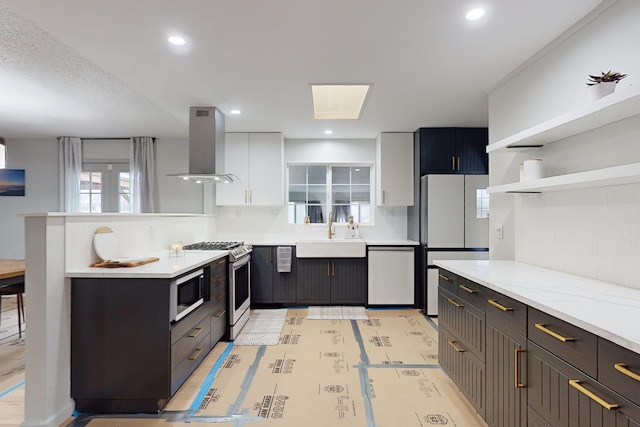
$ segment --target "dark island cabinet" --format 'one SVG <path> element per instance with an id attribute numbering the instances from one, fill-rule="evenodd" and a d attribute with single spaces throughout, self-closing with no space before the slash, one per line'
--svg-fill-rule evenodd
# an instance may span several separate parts
<path id="1" fill-rule="evenodd" d="M 486 384 L 487 402 L 485 420 L 490 427 L 527 427 L 527 340 L 526 336 L 527 324 L 527 306 L 487 288 L 485 297 L 487 301 L 486 310 Z"/>
<path id="2" fill-rule="evenodd" d="M 78 411 L 86 413 L 156 413 L 163 409 L 173 395 L 198 366 L 226 331 L 226 258 L 205 267 L 205 279 L 208 284 L 205 290 L 205 303 L 177 323 L 170 322 L 170 280 L 147 278 L 74 278 L 71 284 L 71 395 Z"/>
<path id="3" fill-rule="evenodd" d="M 367 300 L 367 258 L 298 258 L 297 263 L 298 268 L 297 277 L 297 304 L 320 305 L 334 304 L 355 305 L 365 305 Z"/>
<path id="4" fill-rule="evenodd" d="M 291 272 L 278 272 L 277 246 L 254 246 L 251 258 L 251 297 L 252 305 L 259 306 L 296 304 L 296 268 L 295 247 L 291 248 Z"/>
<path id="5" fill-rule="evenodd" d="M 428 174 L 488 174 L 488 156 L 486 152 L 488 141 L 488 128 L 419 128 L 414 135 L 414 143 L 420 151 L 420 176 Z"/>
<path id="6" fill-rule="evenodd" d="M 490 427 L 640 427 L 640 355 L 570 323 L 445 270 L 440 270 L 439 283 L 439 364 Z"/>
<path id="7" fill-rule="evenodd" d="M 440 363 L 444 370 L 480 415 L 484 418 L 486 407 L 486 376 L 485 353 L 485 322 L 484 301 L 479 295 L 485 295 L 484 288 L 446 271 L 442 271 L 439 278 L 438 310 L 439 316 L 439 357 Z"/>

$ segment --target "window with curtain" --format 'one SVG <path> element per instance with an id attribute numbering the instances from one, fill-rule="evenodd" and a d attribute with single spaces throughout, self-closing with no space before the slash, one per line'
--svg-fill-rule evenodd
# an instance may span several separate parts
<path id="1" fill-rule="evenodd" d="M 99 213 L 106 212 L 131 213 L 130 192 L 130 175 L 128 163 L 84 163 L 83 166 L 80 181 L 80 212 L 85 213 Z"/>
<path id="2" fill-rule="evenodd" d="M 329 209 L 331 209 L 334 223 L 346 223 L 349 215 L 353 215 L 355 223 L 368 223 L 372 222 L 371 211 L 372 190 L 371 179 L 371 165 L 288 165 L 288 223 L 304 223 L 307 216 L 310 223 L 327 223 Z"/>
<path id="3" fill-rule="evenodd" d="M 0 140 L 0 169 L 5 168 L 6 166 L 6 147 L 4 143 L 4 139 Z"/>

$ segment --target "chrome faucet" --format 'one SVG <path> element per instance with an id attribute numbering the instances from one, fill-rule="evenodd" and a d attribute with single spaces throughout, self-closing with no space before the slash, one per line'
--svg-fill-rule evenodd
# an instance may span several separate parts
<path id="1" fill-rule="evenodd" d="M 332 236 L 335 235 L 335 231 L 332 230 L 333 224 L 332 216 L 332 212 L 329 212 L 328 221 L 328 239 L 332 239 Z"/>

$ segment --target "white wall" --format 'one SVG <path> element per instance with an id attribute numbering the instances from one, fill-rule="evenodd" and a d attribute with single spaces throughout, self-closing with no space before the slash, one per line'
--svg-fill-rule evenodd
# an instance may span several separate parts
<path id="1" fill-rule="evenodd" d="M 619 284 L 640 288 L 640 204 L 640 185 L 633 185 L 533 195 L 493 195 L 491 199 L 492 226 L 499 220 L 505 223 L 505 240 L 497 240 L 493 232 L 490 245 L 492 259 L 511 259 Z M 640 36 L 640 3 L 635 0 L 619 0 L 593 20 L 489 94 L 489 119 L 490 143 L 591 102 L 586 86 L 587 76 L 611 69 L 630 75 L 617 86 L 617 91 L 631 90 L 640 80 L 640 57 L 636 43 Z M 490 185 L 518 181 L 519 165 L 525 158 L 543 158 L 546 176 L 555 175 L 640 161 L 640 117 L 634 117 L 547 146 L 518 154 L 506 153 L 490 153 Z"/>
<path id="2" fill-rule="evenodd" d="M 58 149 L 57 142 L 48 140 L 15 140 L 7 139 L 7 168 L 16 169 L 25 169 L 25 197 L 10 196 L 0 197 L 0 259 L 23 259 L 25 255 L 25 235 L 24 218 L 17 216 L 21 213 L 35 212 L 58 211 L 59 205 L 59 192 Z"/>

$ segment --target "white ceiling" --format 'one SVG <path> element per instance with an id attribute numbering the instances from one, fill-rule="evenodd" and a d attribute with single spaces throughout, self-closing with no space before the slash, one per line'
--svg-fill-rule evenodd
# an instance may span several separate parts
<path id="1" fill-rule="evenodd" d="M 145 135 L 163 138 L 187 138 L 189 106 L 217 106 L 226 116 L 226 131 L 282 131 L 287 138 L 324 138 L 324 129 L 333 129 L 332 138 L 372 138 L 382 131 L 411 131 L 424 126 L 487 126 L 487 90 L 603 2 L 599 0 L 197 0 L 182 1 L 170 0 L 0 0 L 0 135 L 6 138 L 71 136 L 90 137 L 122 137 Z M 313 120 L 310 83 L 367 83 L 373 85 L 359 120 Z M 488 12 L 481 21 L 469 22 L 463 18 L 468 8 L 482 4 Z M 180 49 L 165 42 L 170 34 L 184 35 L 188 43 Z M 239 117 L 228 114 L 234 107 L 243 111 Z"/>

